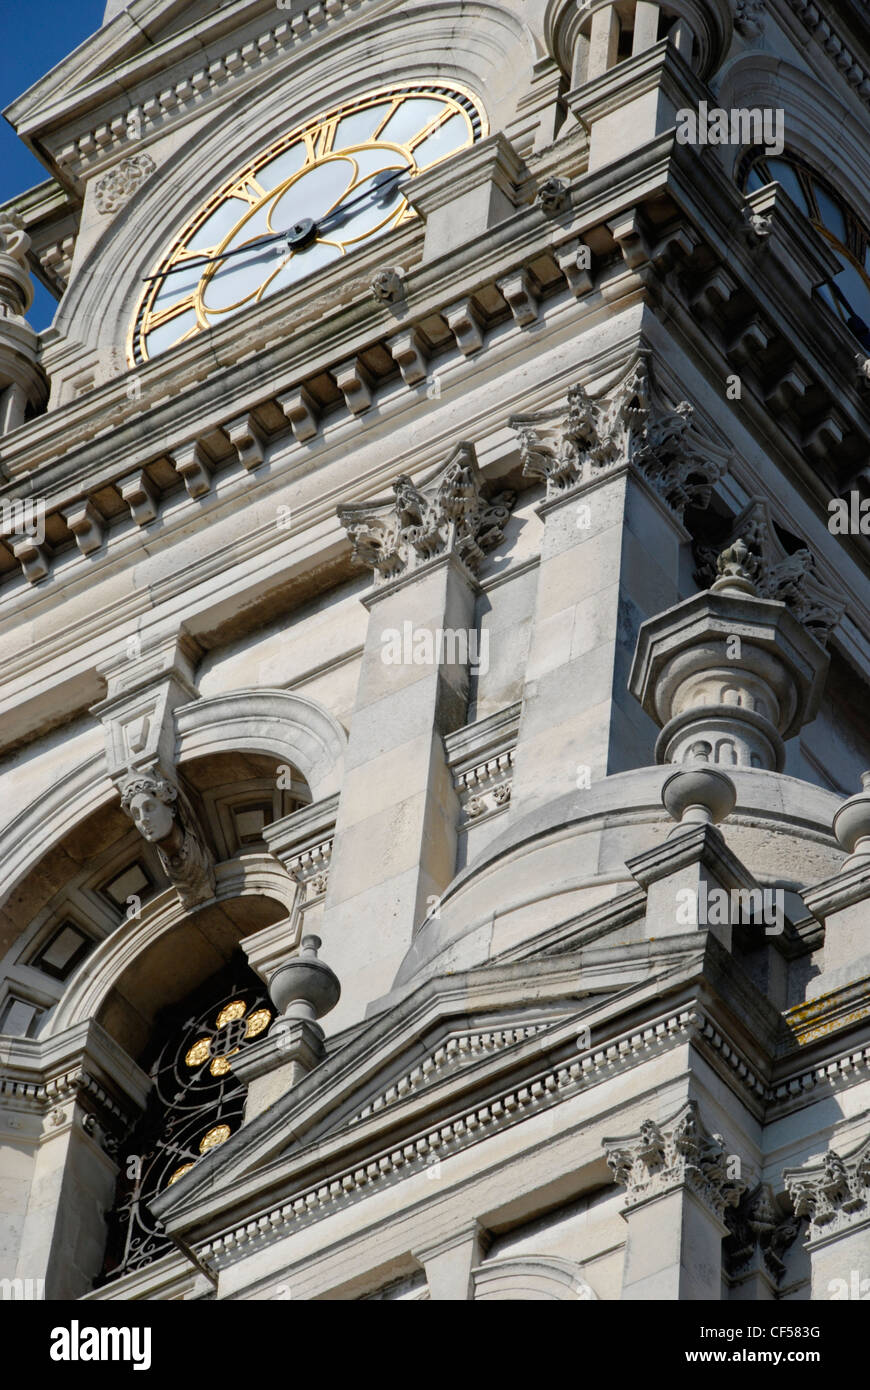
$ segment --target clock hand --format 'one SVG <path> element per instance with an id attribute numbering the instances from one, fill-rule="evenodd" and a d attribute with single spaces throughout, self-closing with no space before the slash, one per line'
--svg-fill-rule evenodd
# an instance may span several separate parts
<path id="1" fill-rule="evenodd" d="M 256 253 L 274 243 L 283 240 L 288 243 L 288 249 L 294 249 L 294 232 L 296 246 L 300 248 L 314 240 L 324 228 L 329 228 L 330 224 L 340 226 L 346 219 L 347 210 L 372 197 L 373 192 L 385 201 L 388 193 L 398 192 L 398 181 L 403 171 L 398 169 L 377 185 L 343 204 L 332 213 L 328 214 L 317 224 L 311 219 L 302 219 L 291 228 L 264 236 L 243 246 L 210 257 L 206 256 L 187 259 L 165 271 L 144 278 L 145 283 L 165 279 L 184 270 L 195 269 L 226 260 L 244 253 Z M 392 188 L 387 189 L 387 183 L 392 184 Z"/>

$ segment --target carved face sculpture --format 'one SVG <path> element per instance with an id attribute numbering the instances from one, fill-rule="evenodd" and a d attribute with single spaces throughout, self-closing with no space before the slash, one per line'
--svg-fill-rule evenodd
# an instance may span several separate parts
<path id="1" fill-rule="evenodd" d="M 174 822 L 173 812 L 169 806 L 151 793 L 143 791 L 135 794 L 130 800 L 129 811 L 131 818 L 144 839 L 152 843 L 163 841 L 172 834 Z"/>

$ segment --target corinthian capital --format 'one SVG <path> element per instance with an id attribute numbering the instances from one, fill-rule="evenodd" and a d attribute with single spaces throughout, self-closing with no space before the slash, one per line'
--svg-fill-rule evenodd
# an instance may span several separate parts
<path id="1" fill-rule="evenodd" d="M 784 1171 L 783 1179 L 793 1201 L 796 1216 L 806 1216 L 810 1223 L 810 1240 L 842 1232 L 870 1218 L 870 1136 L 845 1159 L 832 1149 L 827 1152 L 821 1163 Z"/>
<path id="2" fill-rule="evenodd" d="M 622 465 L 632 464 L 638 468 L 670 507 L 681 517 L 687 506 L 707 507 L 713 485 L 726 469 L 727 455 L 712 441 L 703 439 L 693 420 L 693 407 L 685 400 L 670 408 L 653 390 L 647 356 L 643 353 L 610 392 L 593 399 L 579 382 L 570 388 L 564 405 L 534 414 L 510 417 L 508 424 L 517 432 L 525 474 L 545 480 L 549 501 Z"/>
<path id="3" fill-rule="evenodd" d="M 399 476 L 393 485 L 393 498 L 387 501 L 338 508 L 338 515 L 352 542 L 354 557 L 374 571 L 376 584 L 391 581 L 413 572 L 428 560 L 453 552 L 471 573 L 476 573 L 485 552 L 503 540 L 504 527 L 516 497 L 510 490 L 490 495 L 478 467 L 473 444 L 464 442 L 456 446 L 446 463 L 420 488 L 407 476 Z"/>
<path id="4" fill-rule="evenodd" d="M 726 1208 L 737 1205 L 747 1185 L 729 1174 L 729 1159 L 722 1136 L 709 1133 L 700 1121 L 696 1102 L 690 1101 L 661 1127 L 652 1119 L 645 1120 L 637 1133 L 626 1137 L 603 1140 L 607 1162 L 615 1181 L 626 1188 L 628 1208 L 682 1187 L 689 1187 L 721 1220 Z"/>

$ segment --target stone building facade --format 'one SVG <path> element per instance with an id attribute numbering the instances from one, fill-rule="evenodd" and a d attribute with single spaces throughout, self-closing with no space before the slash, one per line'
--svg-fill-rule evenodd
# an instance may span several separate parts
<path id="1" fill-rule="evenodd" d="M 0 1278 L 55 1299 L 821 1299 L 850 1296 L 870 1274 L 870 595 L 865 497 L 870 496 L 870 36 L 859 0 L 291 0 L 138 0 L 109 3 L 104 27 L 6 112 L 51 176 L 0 211 Z M 53 326 L 37 335 L 26 322 L 34 273 L 60 298 Z"/>

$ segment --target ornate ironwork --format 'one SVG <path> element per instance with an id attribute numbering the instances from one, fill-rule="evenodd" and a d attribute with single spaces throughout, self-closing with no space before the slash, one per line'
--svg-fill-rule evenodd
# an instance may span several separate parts
<path id="1" fill-rule="evenodd" d="M 108 1218 L 109 1238 L 101 1283 L 142 1268 L 174 1247 L 157 1229 L 149 1208 L 149 1200 L 188 1173 L 203 1153 L 227 1140 L 242 1122 L 246 1089 L 234 1075 L 232 1059 L 252 1038 L 262 1035 L 270 1025 L 275 1012 L 260 980 L 245 965 L 237 965 L 213 978 L 165 1019 L 146 1069 L 154 1081 L 145 1113 L 120 1156 L 115 1206 Z"/>

